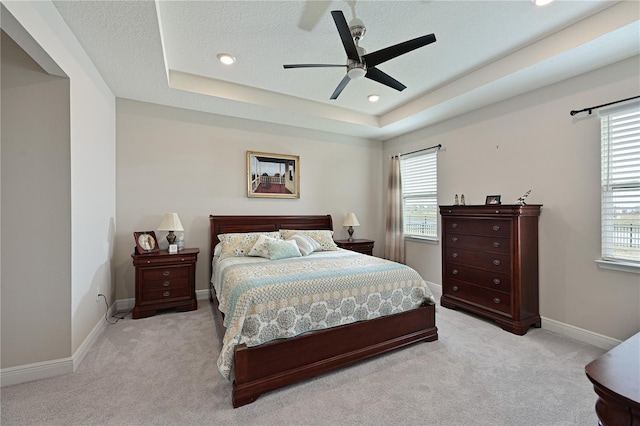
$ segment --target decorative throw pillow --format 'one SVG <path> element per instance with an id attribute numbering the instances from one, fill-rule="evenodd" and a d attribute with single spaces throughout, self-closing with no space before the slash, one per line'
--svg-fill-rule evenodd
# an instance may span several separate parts
<path id="1" fill-rule="evenodd" d="M 260 257 L 269 258 L 269 248 L 267 242 L 279 241 L 278 239 L 270 236 L 264 235 L 260 235 L 255 243 L 248 253 L 248 256 L 255 256 Z"/>
<path id="2" fill-rule="evenodd" d="M 295 257 L 301 257 L 301 254 L 296 243 L 293 241 L 277 240 L 272 241 L 267 241 L 266 243 L 268 247 L 269 255 L 269 259 L 274 260 L 283 259 Z"/>
<path id="3" fill-rule="evenodd" d="M 297 233 L 306 235 L 310 237 L 318 243 L 321 247 L 316 251 L 334 251 L 339 249 L 333 240 L 333 230 L 291 230 L 281 229 L 280 232 L 283 239 L 287 240 L 293 235 Z"/>
<path id="4" fill-rule="evenodd" d="M 240 233 L 231 233 L 218 235 L 218 237 L 222 245 L 222 249 L 220 253 L 220 260 L 230 257 L 242 257 L 247 256 L 249 252 L 260 236 L 261 235 L 266 235 L 278 239 L 280 238 L 280 233 L 276 231 L 274 232 L 262 232 Z"/>
<path id="5" fill-rule="evenodd" d="M 292 235 L 286 240 L 294 241 L 297 244 L 298 248 L 303 256 L 307 256 L 316 250 L 320 249 L 320 244 L 316 242 L 313 238 L 305 234 L 300 233 L 296 233 Z"/>

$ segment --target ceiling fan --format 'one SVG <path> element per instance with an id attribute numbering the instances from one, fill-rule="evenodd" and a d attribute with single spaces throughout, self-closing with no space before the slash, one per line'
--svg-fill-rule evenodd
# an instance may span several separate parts
<path id="1" fill-rule="evenodd" d="M 406 86 L 380 70 L 376 66 L 396 57 L 432 43 L 436 41 L 435 35 L 431 34 L 413 39 L 367 54 L 364 49 L 358 45 L 367 30 L 361 20 L 355 19 L 348 25 L 342 11 L 338 10 L 331 12 L 347 56 L 347 64 L 295 64 L 283 65 L 284 69 L 301 68 L 332 67 L 347 67 L 347 72 L 345 76 L 335 89 L 330 99 L 335 100 L 351 80 L 365 77 L 400 91 L 404 90 Z"/>

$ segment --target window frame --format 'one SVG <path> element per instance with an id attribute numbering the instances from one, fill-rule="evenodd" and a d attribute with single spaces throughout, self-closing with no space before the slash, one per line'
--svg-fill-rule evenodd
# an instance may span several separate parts
<path id="1" fill-rule="evenodd" d="M 437 244 L 439 240 L 438 199 L 438 192 L 437 177 L 438 149 L 434 148 L 400 156 L 400 162 L 402 189 L 403 229 L 405 240 L 417 241 L 419 242 Z M 422 216 L 426 221 L 426 225 L 433 227 L 432 235 L 426 235 L 411 233 L 407 232 L 408 221 L 407 220 L 407 200 L 411 200 L 415 201 L 427 199 L 427 205 L 433 209 L 433 213 Z M 434 162 L 426 171 L 428 180 L 422 187 L 423 192 L 419 192 L 407 193 L 407 187 L 406 183 L 409 173 L 406 168 L 408 162 L 419 162 L 417 161 Z M 416 182 L 411 182 L 412 187 L 415 191 Z M 428 218 L 432 216 L 433 221 Z"/>

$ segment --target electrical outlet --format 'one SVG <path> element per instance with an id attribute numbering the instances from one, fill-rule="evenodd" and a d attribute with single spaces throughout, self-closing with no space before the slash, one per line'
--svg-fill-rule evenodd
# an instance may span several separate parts
<path id="1" fill-rule="evenodd" d="M 98 287 L 97 290 L 96 302 L 99 302 L 100 300 L 101 290 L 100 292 L 100 287 Z"/>

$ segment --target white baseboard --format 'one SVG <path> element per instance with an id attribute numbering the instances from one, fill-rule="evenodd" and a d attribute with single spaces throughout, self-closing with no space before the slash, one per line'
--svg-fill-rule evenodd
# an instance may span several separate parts
<path id="1" fill-rule="evenodd" d="M 562 335 L 606 350 L 610 350 L 621 343 L 621 341 L 613 338 L 590 331 L 564 323 L 548 318 L 542 316 L 542 328 Z"/>
<path id="2" fill-rule="evenodd" d="M 4 368 L 0 370 L 0 386 L 3 387 L 57 376 L 74 372 L 79 366 L 89 350 L 97 340 L 104 330 L 106 325 L 103 317 L 96 325 L 71 357 L 52 360 Z M 114 304 L 108 309 L 107 316 L 109 317 L 115 313 L 116 305 Z"/>

